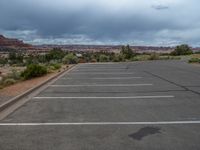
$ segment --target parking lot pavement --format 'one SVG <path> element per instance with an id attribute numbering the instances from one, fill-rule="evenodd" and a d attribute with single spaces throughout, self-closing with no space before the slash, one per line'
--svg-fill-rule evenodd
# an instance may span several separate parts
<path id="1" fill-rule="evenodd" d="M 31 100 L 14 112 L 0 122 L 0 149 L 6 150 L 17 149 L 42 150 L 46 149 L 59 150 L 67 149 L 74 150 L 86 150 L 91 149 L 100 150 L 104 149 L 113 150 L 143 149 L 148 150 L 164 149 L 162 150 L 177 149 L 185 150 L 192 149 L 200 149 L 200 143 L 199 145 L 200 135 L 200 71 L 199 67 L 193 66 L 180 61 L 154 61 L 150 62 L 122 63 L 90 64 L 79 64 L 70 72 L 60 78 Z"/>

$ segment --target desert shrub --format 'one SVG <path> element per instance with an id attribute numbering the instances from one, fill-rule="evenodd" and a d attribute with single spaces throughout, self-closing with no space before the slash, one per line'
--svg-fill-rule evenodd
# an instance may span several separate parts
<path id="1" fill-rule="evenodd" d="M 55 69 L 53 70 L 57 70 L 61 68 L 61 64 L 57 63 L 53 63 L 55 64 L 51 64 L 51 66 Z"/>
<path id="2" fill-rule="evenodd" d="M 24 54 L 20 52 L 10 52 L 8 57 L 9 61 L 8 61 L 10 65 L 16 64 L 20 66 L 21 65 L 23 65 Z"/>
<path id="3" fill-rule="evenodd" d="M 91 61 L 93 58 L 93 54 L 90 52 L 86 52 L 88 53 L 83 53 L 83 58 L 80 59 L 85 59 L 84 60 L 86 62 L 91 62 Z M 81 60 L 81 61 L 82 61 L 82 60 Z"/>
<path id="4" fill-rule="evenodd" d="M 26 69 L 21 73 L 21 77 L 25 78 L 23 79 L 28 79 L 41 76 L 45 74 L 47 74 L 47 68 L 44 66 L 43 66 L 36 64 L 30 64 L 32 65 L 28 65 Z"/>
<path id="5" fill-rule="evenodd" d="M 151 53 L 150 58 L 149 56 L 149 60 L 159 60 L 159 54 L 155 53 Z"/>
<path id="6" fill-rule="evenodd" d="M 91 61 L 92 62 L 94 63 L 98 61 L 94 58 L 92 58 Z"/>
<path id="7" fill-rule="evenodd" d="M 121 62 L 125 61 L 124 55 L 122 54 L 115 54 L 113 58 L 112 59 L 113 62 Z"/>
<path id="8" fill-rule="evenodd" d="M 99 61 L 102 62 L 108 62 L 109 60 L 109 56 L 107 56 L 103 54 L 102 53 L 99 57 Z"/>
<path id="9" fill-rule="evenodd" d="M 21 80 L 20 72 L 15 70 L 14 68 L 11 73 L 7 74 L 6 76 L 0 77 L 0 85 L 2 89 L 4 87 L 7 86 L 14 84 L 20 80 Z"/>
<path id="10" fill-rule="evenodd" d="M 37 57 L 37 61 L 40 63 L 46 63 L 47 62 L 46 55 L 38 55 Z"/>
<path id="11" fill-rule="evenodd" d="M 63 59 L 63 63 L 66 64 L 77 64 L 78 62 L 78 60 L 77 56 L 76 56 L 72 53 L 70 53 L 66 55 Z"/>
<path id="12" fill-rule="evenodd" d="M 84 58 L 80 58 L 78 62 L 79 63 L 86 63 L 86 60 Z"/>
<path id="13" fill-rule="evenodd" d="M 6 58 L 0 58 L 0 64 L 5 65 L 8 61 Z"/>
<path id="14" fill-rule="evenodd" d="M 57 63 L 53 63 L 49 65 L 48 66 L 48 72 L 51 73 L 49 72 L 54 72 L 56 70 L 60 69 L 62 67 L 61 64 Z"/>
<path id="15" fill-rule="evenodd" d="M 162 55 L 163 56 L 159 56 L 159 59 L 162 60 L 168 60 L 172 58 L 170 56 L 166 56 Z"/>
<path id="16" fill-rule="evenodd" d="M 189 63 L 200 63 L 200 58 L 191 58 L 189 61 Z"/>
<path id="17" fill-rule="evenodd" d="M 3 77 L 0 76 L 0 85 L 4 84 L 3 83 Z"/>
<path id="18" fill-rule="evenodd" d="M 196 51 L 195 54 L 200 54 L 200 51 Z"/>
<path id="19" fill-rule="evenodd" d="M 193 52 L 190 47 L 186 44 L 181 44 L 183 45 L 176 46 L 175 50 L 172 52 L 171 51 L 171 55 L 177 56 L 182 55 L 189 55 L 193 53 Z"/>
<path id="20" fill-rule="evenodd" d="M 123 57 L 126 59 L 130 59 L 136 55 L 136 53 L 131 49 L 129 45 L 125 46 L 122 46 L 120 53 L 125 56 Z"/>
<path id="21" fill-rule="evenodd" d="M 172 60 L 180 60 L 181 58 L 182 57 L 172 56 L 169 58 Z"/>
<path id="22" fill-rule="evenodd" d="M 131 58 L 131 61 L 145 61 L 149 60 L 150 56 L 149 54 L 141 54 L 139 55 L 138 55 L 134 57 Z"/>
<path id="23" fill-rule="evenodd" d="M 35 64 L 39 63 L 38 59 L 36 58 L 38 57 L 30 56 L 25 58 L 25 63 L 26 65 Z"/>
<path id="24" fill-rule="evenodd" d="M 50 73 L 54 72 L 55 68 L 52 66 L 48 66 L 47 68 L 47 72 Z"/>
<path id="25" fill-rule="evenodd" d="M 21 72 L 16 70 L 17 69 L 12 69 L 12 72 L 8 75 L 11 79 L 12 78 L 16 80 L 20 80 L 21 78 L 20 73 L 21 75 Z"/>
<path id="26" fill-rule="evenodd" d="M 159 59 L 162 60 L 180 60 L 181 58 L 182 57 L 174 56 L 160 56 Z"/>
<path id="27" fill-rule="evenodd" d="M 61 50 L 63 49 L 58 48 L 54 48 L 54 49 L 49 52 L 49 53 L 44 56 L 46 58 L 41 58 L 45 60 L 43 61 L 48 61 L 48 62 L 52 60 L 60 60 L 60 62 L 61 62 L 63 58 L 64 58 L 66 53 L 63 51 Z"/>
<path id="28" fill-rule="evenodd" d="M 6 86 L 14 84 L 16 81 L 15 80 L 11 78 L 8 78 L 3 81 L 3 85 Z"/>
<path id="29" fill-rule="evenodd" d="M 131 61 L 143 61 L 138 57 L 133 57 L 132 56 Z"/>

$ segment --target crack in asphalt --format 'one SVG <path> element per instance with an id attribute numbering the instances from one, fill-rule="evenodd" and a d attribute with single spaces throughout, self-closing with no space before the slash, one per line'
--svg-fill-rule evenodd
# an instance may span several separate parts
<path id="1" fill-rule="evenodd" d="M 172 84 L 181 88 L 185 90 L 185 91 L 189 91 L 195 94 L 200 95 L 200 92 L 195 91 L 190 89 L 187 87 L 174 82 L 167 79 L 156 74 L 146 71 L 143 71 L 146 73 L 158 78 Z"/>

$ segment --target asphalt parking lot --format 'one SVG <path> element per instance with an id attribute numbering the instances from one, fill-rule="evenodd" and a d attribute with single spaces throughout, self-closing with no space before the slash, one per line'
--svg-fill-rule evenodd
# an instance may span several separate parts
<path id="1" fill-rule="evenodd" d="M 39 94 L 0 122 L 0 149 L 5 150 L 104 150 L 161 150 L 178 150 L 193 150 L 200 149 L 200 67 L 191 65 L 181 61 L 150 61 L 148 62 L 120 63 L 90 64 L 80 64 L 60 78 Z"/>

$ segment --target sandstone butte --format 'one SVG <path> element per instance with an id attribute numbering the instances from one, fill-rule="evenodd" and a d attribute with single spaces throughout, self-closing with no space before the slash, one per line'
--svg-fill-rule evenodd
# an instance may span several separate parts
<path id="1" fill-rule="evenodd" d="M 0 47 L 23 47 L 27 48 L 28 47 L 32 47 L 30 46 L 32 45 L 26 44 L 21 40 L 9 38 L 7 38 L 2 35 L 0 35 Z"/>

